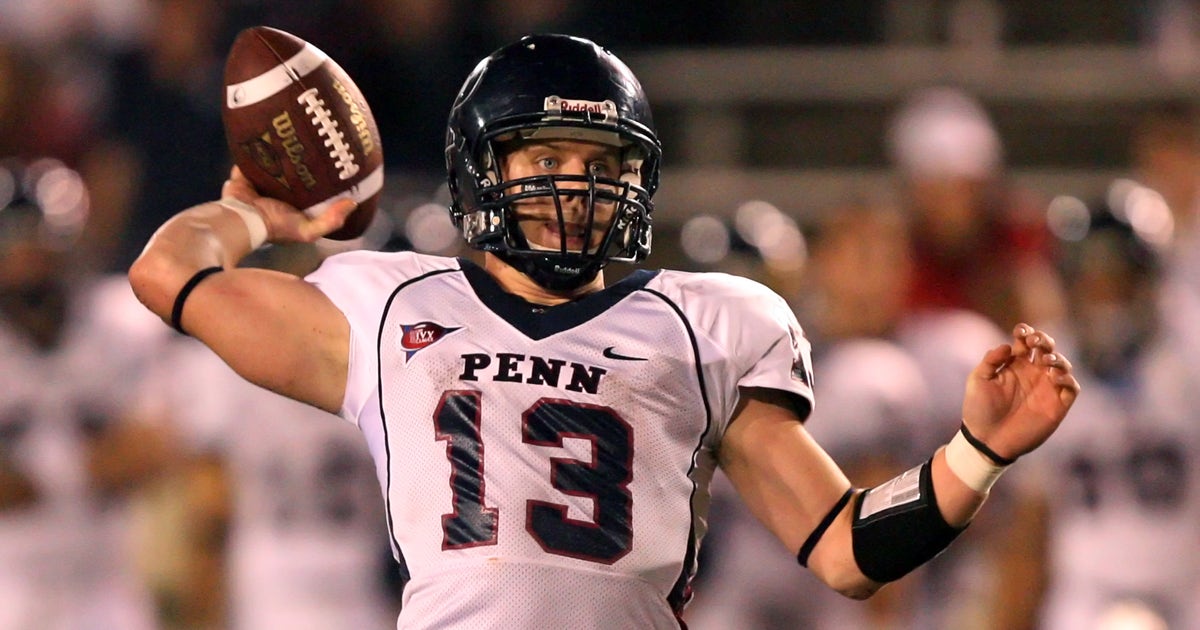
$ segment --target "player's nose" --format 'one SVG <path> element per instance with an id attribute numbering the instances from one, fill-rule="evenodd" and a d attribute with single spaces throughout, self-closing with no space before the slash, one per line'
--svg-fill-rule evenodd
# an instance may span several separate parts
<path id="1" fill-rule="evenodd" d="M 585 181 L 562 181 L 557 183 L 559 201 L 563 211 L 565 220 L 570 221 L 577 219 L 587 211 L 589 183 Z M 572 175 L 582 175 L 583 172 L 568 171 Z"/>

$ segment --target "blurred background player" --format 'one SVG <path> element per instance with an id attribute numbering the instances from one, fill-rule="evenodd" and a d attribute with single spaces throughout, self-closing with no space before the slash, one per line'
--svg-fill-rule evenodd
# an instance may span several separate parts
<path id="1" fill-rule="evenodd" d="M 912 91 L 894 112 L 885 139 L 896 177 L 900 202 L 910 223 L 911 269 L 906 312 L 895 328 L 894 338 L 917 359 L 930 392 L 930 414 L 914 437 L 918 445 L 933 445 L 945 427 L 959 422 L 962 400 L 953 385 L 971 371 L 974 348 L 1001 344 L 1005 336 L 999 325 L 1013 314 L 1037 323 L 1061 321 L 1063 311 L 1061 282 L 1053 263 L 1053 238 L 1044 221 L 1045 199 L 1009 178 L 1003 138 L 983 104 L 967 90 L 943 85 Z M 951 549 L 927 566 L 919 627 L 1014 628 L 1013 612 L 1036 606 L 1037 588 L 1028 588 L 1043 578 L 1023 531 L 1013 524 L 1033 521 L 1022 516 L 1035 507 L 1014 497 L 1011 488 L 999 487 L 992 494 L 994 509 L 982 515 L 963 536 L 980 542 Z M 997 566 L 1017 577 L 997 580 Z"/>
<path id="2" fill-rule="evenodd" d="M 979 312 L 998 324 L 1014 316 L 1037 323 L 1056 317 L 1061 310 L 1057 297 L 1059 293 L 1050 255 L 1050 238 L 1042 219 L 1043 202 L 1029 191 L 1014 185 L 1006 176 L 1002 140 L 985 108 L 969 93 L 952 87 L 934 87 L 912 93 L 893 115 L 886 139 L 904 209 L 911 215 L 914 268 L 908 303 L 913 308 L 955 308 Z"/>
<path id="3" fill-rule="evenodd" d="M 338 417 L 249 384 L 201 344 L 190 338 L 181 338 L 172 346 L 163 371 L 148 383 L 164 412 L 176 423 L 195 460 L 184 484 L 183 526 L 190 544 L 179 552 L 189 555 L 190 572 L 175 583 L 175 598 L 184 619 L 230 630 L 318 630 L 345 628 L 382 630 L 394 627 L 400 592 L 385 592 L 385 571 L 392 562 L 386 544 L 386 525 L 373 465 L 360 433 Z M 314 269 L 320 258 L 314 247 L 288 246 L 262 251 L 258 264 L 299 274 Z"/>
<path id="4" fill-rule="evenodd" d="M 1048 629 L 1103 628 L 1125 617 L 1142 619 L 1137 628 L 1196 628 L 1200 619 L 1189 617 L 1200 582 L 1200 424 L 1196 420 L 1196 392 L 1200 386 L 1200 371 L 1187 349 L 1196 343 L 1178 336 L 1200 332 L 1165 328 L 1161 299 L 1170 281 L 1164 275 L 1161 236 L 1145 228 L 1165 225 L 1166 206 L 1120 185 L 1111 206 L 1059 205 L 1051 216 L 1062 238 L 1062 269 L 1068 292 L 1068 318 L 1061 328 L 1062 348 L 1069 348 L 1088 396 L 1081 397 L 1080 415 L 1089 421 L 1066 428 L 1046 450 L 1030 459 L 1026 482 L 1018 485 L 1044 502 L 1049 585 L 1039 626 Z M 1199 321 L 1200 312 L 1191 312 L 1191 322 Z"/>
<path id="5" fill-rule="evenodd" d="M 1200 342 L 1200 337 L 1191 333 L 1195 326 L 1195 314 L 1200 308 L 1200 177 L 1200 106 L 1190 101 L 1176 100 L 1150 109 L 1135 124 L 1130 142 L 1129 180 L 1117 180 L 1110 188 L 1111 204 L 1130 199 L 1144 207 L 1163 205 L 1168 212 L 1152 213 L 1162 225 L 1154 228 L 1158 233 L 1148 233 L 1160 249 L 1163 282 L 1159 284 L 1162 326 L 1170 330 L 1177 343 L 1192 344 Z M 1194 356 L 1200 353 L 1200 345 L 1191 345 L 1187 350 Z"/>
<path id="6" fill-rule="evenodd" d="M 72 246 L 86 219 L 88 194 L 78 174 L 53 159 L 0 161 L 0 628 L 66 630 L 105 628 L 136 630 L 156 628 L 153 603 L 138 566 L 129 506 L 131 498 L 173 460 L 169 437 L 161 427 L 132 419 L 134 384 L 144 377 L 166 335 L 155 319 L 144 317 L 122 277 L 107 279 L 90 278 L 74 263 Z"/>

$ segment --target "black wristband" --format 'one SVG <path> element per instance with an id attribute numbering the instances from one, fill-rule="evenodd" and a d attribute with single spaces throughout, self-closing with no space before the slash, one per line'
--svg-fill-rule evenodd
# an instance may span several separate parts
<path id="1" fill-rule="evenodd" d="M 189 295 L 200 282 L 212 274 L 223 271 L 223 267 L 219 266 L 212 266 L 197 271 L 185 284 L 181 289 L 176 298 L 173 307 L 171 315 L 171 326 L 184 335 L 189 334 L 182 328 L 181 319 L 184 305 Z"/>
<path id="2" fill-rule="evenodd" d="M 949 525 L 938 507 L 932 477 L 932 459 L 924 464 L 863 493 L 857 494 L 852 527 L 852 546 L 855 562 L 864 575 L 875 582 L 885 583 L 897 580 L 941 553 L 963 530 Z"/>
<path id="3" fill-rule="evenodd" d="M 1010 465 L 1015 462 L 1017 458 L 1008 458 L 1000 455 L 993 450 L 972 434 L 963 422 L 960 427 L 960 430 L 966 440 L 970 444 L 984 455 L 992 460 L 997 464 L 1005 466 Z"/>
<path id="4" fill-rule="evenodd" d="M 825 532 L 845 506 L 854 495 L 856 489 L 852 487 L 847 489 L 805 541 L 797 554 L 797 559 L 800 565 L 807 567 L 809 556 Z"/>

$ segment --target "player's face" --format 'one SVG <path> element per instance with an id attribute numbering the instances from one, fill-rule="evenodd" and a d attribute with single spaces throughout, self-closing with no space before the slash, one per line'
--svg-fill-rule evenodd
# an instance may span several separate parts
<path id="1" fill-rule="evenodd" d="M 513 203 L 514 215 L 520 228 L 532 247 L 559 251 L 565 242 L 567 251 L 581 252 L 585 245 L 589 251 L 595 251 L 602 241 L 613 218 L 615 203 L 596 199 L 593 212 L 588 194 L 563 194 L 562 190 L 587 191 L 588 182 L 556 182 L 560 192 L 558 200 L 562 208 L 562 223 L 560 223 L 555 201 L 550 195 L 527 198 Z M 615 180 L 620 176 L 620 152 L 618 148 L 604 144 L 574 140 L 525 141 L 516 145 L 503 156 L 503 167 L 506 180 L 549 175 L 588 175 Z M 509 194 L 521 192 L 514 187 Z"/>

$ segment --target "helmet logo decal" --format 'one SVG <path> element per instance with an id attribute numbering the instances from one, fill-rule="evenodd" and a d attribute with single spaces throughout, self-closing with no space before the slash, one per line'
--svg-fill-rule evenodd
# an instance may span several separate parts
<path id="1" fill-rule="evenodd" d="M 411 325 L 401 325 L 402 333 L 399 343 L 400 348 L 405 354 L 405 362 L 411 361 L 412 357 L 419 351 L 435 343 L 450 334 L 461 329 L 461 327 L 445 327 L 437 323 L 429 321 L 425 321 Z"/>
<path id="2" fill-rule="evenodd" d="M 545 98 L 544 107 L 550 118 L 559 118 L 565 113 L 584 113 L 600 116 L 602 122 L 615 122 L 618 116 L 616 105 L 612 100 L 597 101 L 566 99 L 553 95 Z"/>

